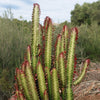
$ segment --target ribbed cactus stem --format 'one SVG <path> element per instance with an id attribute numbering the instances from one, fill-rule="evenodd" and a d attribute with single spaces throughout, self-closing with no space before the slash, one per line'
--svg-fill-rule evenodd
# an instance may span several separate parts
<path id="1" fill-rule="evenodd" d="M 27 83 L 28 85 L 28 87 L 30 94 L 32 100 L 39 100 L 39 98 L 37 93 L 34 77 L 33 79 L 32 69 L 28 61 L 26 63 L 26 71 L 25 71 Z"/>
<path id="2" fill-rule="evenodd" d="M 30 65 L 31 65 L 31 49 L 30 45 L 28 45 L 27 50 L 27 59 Z"/>
<path id="3" fill-rule="evenodd" d="M 58 71 L 60 83 L 60 87 L 63 88 L 65 87 L 66 78 L 65 75 L 65 68 L 64 57 L 64 53 L 62 51 L 59 56 L 59 64 Z"/>
<path id="4" fill-rule="evenodd" d="M 66 96 L 66 88 L 61 88 L 61 94 L 62 100 L 65 100 Z"/>
<path id="5" fill-rule="evenodd" d="M 22 93 L 19 91 L 18 96 L 19 94 L 19 100 L 25 100 L 25 99 Z"/>
<path id="6" fill-rule="evenodd" d="M 65 100 L 74 100 L 73 94 L 72 87 L 67 87 L 66 91 L 67 95 Z"/>
<path id="7" fill-rule="evenodd" d="M 44 96 L 43 100 L 49 100 L 48 95 L 46 89 L 44 92 Z"/>
<path id="8" fill-rule="evenodd" d="M 61 35 L 59 33 L 58 35 L 55 46 L 55 66 L 58 71 L 58 63 L 59 55 L 61 51 Z"/>
<path id="9" fill-rule="evenodd" d="M 39 33 L 38 40 L 40 41 L 37 43 L 42 45 L 43 43 L 42 44 L 42 39 L 43 31 L 42 26 L 43 25 L 39 24 Z"/>
<path id="10" fill-rule="evenodd" d="M 71 35 L 70 40 L 68 51 L 67 65 L 67 96 L 66 100 L 73 100 L 73 96 L 72 87 L 73 76 L 74 66 L 74 62 L 75 48 L 77 35 L 78 33 L 76 28 L 73 28 L 72 31 Z"/>
<path id="11" fill-rule="evenodd" d="M 57 72 L 56 68 L 53 68 L 52 71 L 52 100 L 60 100 L 59 88 L 59 84 L 58 79 Z"/>
<path id="12" fill-rule="evenodd" d="M 44 28 L 46 31 L 44 32 L 46 32 L 49 24 L 49 17 L 47 15 L 44 21 Z"/>
<path id="13" fill-rule="evenodd" d="M 17 91 L 16 89 L 16 99 L 19 100 L 20 100 L 19 93 L 18 89 Z"/>
<path id="14" fill-rule="evenodd" d="M 42 66 L 40 62 L 41 61 L 38 61 L 37 68 L 37 74 L 38 82 L 39 90 L 41 98 L 42 100 L 43 98 L 44 92 L 46 89 L 45 78 Z"/>
<path id="15" fill-rule="evenodd" d="M 48 67 L 45 67 L 45 72 L 47 76 L 47 82 L 48 84 L 47 85 L 48 89 L 49 97 L 51 97 L 51 91 L 52 93 L 51 88 L 51 76 L 50 71 Z M 50 100 L 51 100 L 51 99 L 50 98 Z"/>
<path id="16" fill-rule="evenodd" d="M 24 61 L 21 66 L 21 69 L 24 73 L 25 71 L 26 66 L 25 63 L 27 61 Z"/>
<path id="17" fill-rule="evenodd" d="M 20 91 L 22 88 L 21 81 L 20 72 L 19 68 L 16 68 L 16 73 L 17 85 L 20 87 L 18 87 Z"/>
<path id="18" fill-rule="evenodd" d="M 61 38 L 61 52 L 62 52 L 66 51 L 64 49 L 64 43 L 65 45 L 64 40 L 64 35 L 62 35 Z"/>
<path id="19" fill-rule="evenodd" d="M 73 85 L 76 85 L 80 83 L 85 75 L 86 71 L 87 68 L 90 62 L 90 61 L 91 60 L 87 59 L 84 64 L 82 72 L 79 76 L 73 83 Z"/>
<path id="20" fill-rule="evenodd" d="M 51 55 L 52 51 L 51 53 L 52 49 L 52 22 L 50 18 L 48 18 L 49 21 L 48 22 L 47 31 L 45 39 L 45 66 L 48 66 L 46 67 L 51 68 Z"/>
<path id="21" fill-rule="evenodd" d="M 29 92 L 28 87 L 27 81 L 24 73 L 21 69 L 20 72 L 21 81 L 22 85 L 25 97 L 27 100 L 31 100 L 31 97 Z"/>
<path id="22" fill-rule="evenodd" d="M 33 14 L 32 19 L 32 25 L 33 25 L 32 29 L 33 33 L 32 34 L 32 62 L 33 72 L 35 75 L 36 71 L 37 59 L 38 52 L 38 50 L 39 38 L 38 40 L 39 36 L 39 17 L 40 9 L 38 4 L 34 4 Z"/>
<path id="23" fill-rule="evenodd" d="M 68 29 L 66 25 L 62 27 L 64 28 L 63 29 L 64 41 L 64 47 L 65 51 L 67 51 L 68 43 Z"/>

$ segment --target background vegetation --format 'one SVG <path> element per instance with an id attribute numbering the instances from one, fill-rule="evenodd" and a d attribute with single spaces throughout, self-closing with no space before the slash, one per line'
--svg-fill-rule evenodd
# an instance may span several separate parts
<path id="1" fill-rule="evenodd" d="M 15 70 L 16 67 L 19 67 L 22 62 L 24 58 L 25 51 L 28 44 L 30 44 L 31 37 L 30 39 L 31 31 L 31 22 L 24 21 L 22 20 L 14 19 L 10 9 L 6 11 L 5 11 L 3 15 L 3 18 L 0 17 L 0 91 L 4 93 L 4 95 L 6 94 L 7 96 L 12 93 L 11 92 L 13 85 Z"/>
<path id="2" fill-rule="evenodd" d="M 9 10 L 5 11 L 2 18 L 1 16 L 0 19 L 0 96 L 2 96 L 4 100 L 4 98 L 8 97 L 12 94 L 14 87 L 13 89 L 14 79 L 15 69 L 16 67 L 20 67 L 20 65 L 23 61 L 26 50 L 27 45 L 31 44 L 30 43 L 31 37 L 31 30 L 32 22 L 27 22 L 27 21 L 22 19 L 22 17 L 20 17 L 20 20 L 13 18 L 13 15 L 10 8 Z M 78 27 L 79 31 L 79 38 L 77 44 L 76 54 L 80 60 L 87 58 L 89 58 L 93 61 L 100 61 L 100 20 L 100 0 L 91 4 L 89 3 L 85 3 L 82 5 L 76 4 L 74 9 L 71 13 L 71 22 L 68 22 L 66 21 L 60 24 L 54 25 L 54 34 L 53 32 L 54 37 L 53 42 L 55 42 L 56 37 L 58 33 L 60 33 L 63 26 L 63 25 L 67 25 L 70 28 L 76 26 Z M 6 98 L 5 100 L 7 100 Z"/>

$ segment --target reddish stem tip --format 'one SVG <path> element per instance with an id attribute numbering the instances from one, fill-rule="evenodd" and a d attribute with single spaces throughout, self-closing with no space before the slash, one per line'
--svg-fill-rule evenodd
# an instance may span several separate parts
<path id="1" fill-rule="evenodd" d="M 49 21 L 50 17 L 49 19 L 49 16 L 46 16 L 44 23 L 44 24 Z"/>
<path id="2" fill-rule="evenodd" d="M 45 95 L 47 95 L 47 91 L 45 89 L 44 94 Z"/>
<path id="3" fill-rule="evenodd" d="M 51 25 L 52 23 L 51 18 L 47 16 L 46 17 L 44 23 L 44 28 L 46 28 L 47 31 L 47 29 L 50 23 Z M 46 25 L 47 26 L 45 26 L 45 25 Z"/>
<path id="4" fill-rule="evenodd" d="M 19 96 L 23 97 L 23 94 L 19 92 Z"/>
<path id="5" fill-rule="evenodd" d="M 16 68 L 16 74 L 18 74 L 20 70 L 18 69 L 20 68 Z"/>
<path id="6" fill-rule="evenodd" d="M 64 31 L 68 29 L 67 25 L 64 25 L 63 28 L 63 32 L 66 32 Z"/>
<path id="7" fill-rule="evenodd" d="M 64 57 L 64 53 L 62 51 L 59 56 L 62 57 Z"/>
<path id="8" fill-rule="evenodd" d="M 38 3 L 34 3 L 33 5 L 34 7 L 38 6 L 39 9 L 40 7 Z"/>
<path id="9" fill-rule="evenodd" d="M 26 68 L 27 67 L 29 66 L 29 62 L 27 61 L 25 61 Z"/>
<path id="10" fill-rule="evenodd" d="M 16 68 L 16 71 L 20 69 L 18 68 Z"/>
<path id="11" fill-rule="evenodd" d="M 76 34 L 76 39 L 75 40 L 79 39 L 78 38 L 78 31 L 77 27 L 73 27 L 75 28 L 72 28 L 72 32 L 73 30 Z"/>
<path id="12" fill-rule="evenodd" d="M 55 66 L 52 70 L 52 71 L 57 69 L 55 68 Z"/>
<path id="13" fill-rule="evenodd" d="M 73 30 L 71 31 L 75 31 L 76 33 L 77 34 L 78 34 L 78 30 L 77 27 L 75 27 L 71 29 Z"/>
<path id="14" fill-rule="evenodd" d="M 30 53 L 31 48 L 30 45 L 28 45 L 27 49 Z"/>
<path id="15" fill-rule="evenodd" d="M 56 48 L 58 41 L 59 40 L 61 40 L 61 36 L 62 35 L 58 34 L 55 45 Z"/>
<path id="16" fill-rule="evenodd" d="M 45 67 L 45 69 L 48 69 L 48 67 Z"/>
<path id="17" fill-rule="evenodd" d="M 61 39 L 61 35 L 59 34 L 58 33 L 57 39 Z"/>
<path id="18" fill-rule="evenodd" d="M 38 65 L 41 64 L 40 59 L 38 62 Z"/>
<path id="19" fill-rule="evenodd" d="M 40 7 L 38 3 L 36 3 L 32 5 L 35 7 L 33 8 L 38 7 L 39 9 L 39 15 L 40 13 Z"/>
<path id="20" fill-rule="evenodd" d="M 19 73 L 24 74 L 24 71 L 22 70 L 19 71 L 21 72 Z"/>
<path id="21" fill-rule="evenodd" d="M 25 67 L 25 62 L 27 61 L 24 61 L 21 66 L 21 67 Z"/>
<path id="22" fill-rule="evenodd" d="M 43 34 L 42 39 L 45 40 L 45 36 Z"/>
<path id="23" fill-rule="evenodd" d="M 90 59 L 87 59 L 86 61 L 88 66 L 90 63 Z"/>

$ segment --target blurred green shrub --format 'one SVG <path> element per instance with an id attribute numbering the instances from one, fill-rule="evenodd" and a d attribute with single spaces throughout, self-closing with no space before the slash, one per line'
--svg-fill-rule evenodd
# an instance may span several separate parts
<path id="1" fill-rule="evenodd" d="M 31 40 L 30 35 L 31 37 L 31 22 L 28 22 L 22 19 L 21 20 L 15 19 L 14 20 L 13 15 L 10 8 L 9 10 L 5 11 L 2 18 L 1 16 L 0 19 L 0 91 L 4 93 L 6 94 L 4 95 L 10 95 L 11 91 L 11 89 L 10 88 L 14 85 L 12 85 L 13 83 L 15 71 L 14 70 L 18 65 L 19 67 L 21 62 L 22 63 L 25 53 L 27 45 L 31 43 L 30 42 L 29 40 Z"/>
<path id="2" fill-rule="evenodd" d="M 100 43 L 100 26 L 95 22 L 93 22 L 90 26 L 86 24 L 82 24 L 79 28 L 79 37 L 78 41 L 77 52 L 81 52 L 76 54 L 81 54 L 79 55 L 78 56 L 82 55 L 80 56 L 84 58 L 87 57 L 93 60 L 97 60 L 100 61 L 100 45 L 99 47 Z M 83 49 L 80 49 L 81 48 Z"/>
<path id="3" fill-rule="evenodd" d="M 22 20 L 21 21 L 16 19 L 13 19 L 13 16 L 10 15 L 12 15 L 10 11 L 6 10 L 8 11 L 4 13 L 6 14 L 2 14 L 4 15 L 3 18 L 0 18 L 0 46 L 1 44 L 0 49 L 0 66 L 2 66 L 2 69 L 6 68 L 6 67 L 13 70 L 17 66 L 23 61 L 23 57 L 25 52 L 25 47 L 26 49 L 27 44 L 30 44 L 28 40 L 30 39 L 31 29 L 30 31 L 31 27 L 30 29 L 31 25 L 30 22 L 29 22 Z"/>
<path id="4" fill-rule="evenodd" d="M 2 92 L 2 96 L 1 94 L 0 97 L 4 98 L 5 95 L 7 98 L 10 97 L 11 93 L 12 95 L 13 85 L 13 84 L 9 78 L 10 76 L 8 69 L 3 69 L 1 73 L 0 71 L 0 95 Z M 1 67 L 0 69 L 1 71 Z"/>

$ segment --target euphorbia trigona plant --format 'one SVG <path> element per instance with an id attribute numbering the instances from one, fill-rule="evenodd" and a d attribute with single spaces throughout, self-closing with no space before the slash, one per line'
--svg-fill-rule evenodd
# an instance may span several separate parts
<path id="1" fill-rule="evenodd" d="M 56 41 L 55 46 L 56 47 L 53 47 L 52 42 L 52 28 L 53 30 L 52 20 L 48 17 L 47 16 L 44 22 L 44 26 L 40 25 L 39 22 L 40 9 L 38 4 L 34 4 L 33 14 L 32 19 L 32 31 L 33 31 L 32 35 L 31 48 L 29 45 L 27 48 L 27 58 L 24 62 L 20 68 L 16 68 L 16 77 L 15 90 L 16 88 L 15 96 L 17 100 L 73 100 L 74 98 L 73 96 L 72 85 L 76 85 L 80 83 L 85 74 L 87 67 L 89 64 L 89 59 L 87 59 L 84 63 L 83 69 L 82 72 L 76 80 L 73 80 L 75 70 L 76 66 L 76 61 L 75 50 L 76 42 L 78 38 L 78 31 L 76 27 L 71 29 L 71 33 L 69 36 L 69 31 L 67 26 L 64 26 L 62 31 L 60 35 L 59 33 Z M 55 53 L 52 53 L 52 49 L 54 48 L 55 49 Z M 54 58 L 51 57 L 54 56 Z"/>

